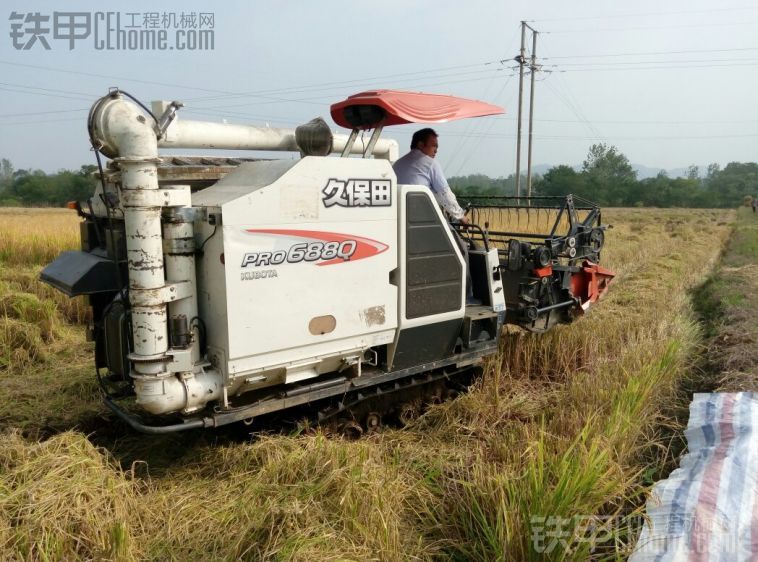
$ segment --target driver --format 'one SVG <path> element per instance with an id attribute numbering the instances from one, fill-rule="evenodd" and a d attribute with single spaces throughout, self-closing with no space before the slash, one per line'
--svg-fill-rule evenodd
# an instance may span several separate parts
<path id="1" fill-rule="evenodd" d="M 430 188 L 441 208 L 454 220 L 463 225 L 470 224 L 446 180 L 440 164 L 435 158 L 439 146 L 437 133 L 432 128 L 425 128 L 414 132 L 411 142 L 411 149 L 409 153 L 397 160 L 393 166 L 399 184 L 412 185 L 421 185 Z M 453 228 L 453 235 L 463 255 L 466 273 L 466 303 L 474 306 L 482 303 L 473 297 L 471 276 L 469 264 L 468 247 L 457 232 Z"/>
<path id="2" fill-rule="evenodd" d="M 393 167 L 396 174 L 398 183 L 409 185 L 422 185 L 430 188 L 440 206 L 452 219 L 466 225 L 470 224 L 458 202 L 455 195 L 449 187 L 439 162 L 435 158 L 438 148 L 438 135 L 432 128 L 425 128 L 415 132 L 412 138 L 410 152 L 396 161 Z"/>

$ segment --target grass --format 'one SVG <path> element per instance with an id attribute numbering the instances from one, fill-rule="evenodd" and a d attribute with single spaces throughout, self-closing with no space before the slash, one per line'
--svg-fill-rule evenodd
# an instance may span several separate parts
<path id="1" fill-rule="evenodd" d="M 758 355 L 755 351 L 758 344 L 758 318 L 755 313 L 758 307 L 758 215 L 745 208 L 740 208 L 734 234 L 729 243 L 723 261 L 710 278 L 695 292 L 695 302 L 702 317 L 708 338 L 705 368 L 717 378 L 719 390 L 726 392 L 749 391 L 755 390 L 758 383 Z"/>
<path id="2" fill-rule="evenodd" d="M 690 293 L 709 277 L 731 232 L 735 214 L 728 211 L 613 209 L 603 215 L 615 227 L 608 234 L 602 263 L 619 274 L 607 297 L 585 318 L 542 335 L 508 332 L 475 390 L 435 407 L 403 429 L 387 429 L 354 442 L 320 432 L 304 435 L 262 435 L 239 439 L 240 429 L 157 437 L 136 435 L 104 415 L 92 374 L 90 344 L 85 344 L 78 305 L 69 308 L 33 279 L 49 253 L 75 245 L 60 228 L 36 228 L 34 242 L 25 242 L 18 222 L 0 222 L 0 240 L 16 240 L 19 246 L 0 254 L 0 305 L 6 314 L 0 332 L 0 388 L 0 560 L 30 560 L 574 560 L 623 558 L 633 543 L 636 527 L 628 523 L 639 514 L 650 482 L 672 462 L 671 433 L 681 422 L 672 413 L 672 404 L 687 404 L 684 389 L 698 374 L 694 366 L 705 340 Z M 728 267 L 743 267 L 739 259 Z"/>

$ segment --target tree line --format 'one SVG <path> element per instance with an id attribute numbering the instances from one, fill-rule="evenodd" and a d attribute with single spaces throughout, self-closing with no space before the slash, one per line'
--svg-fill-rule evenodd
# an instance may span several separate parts
<path id="1" fill-rule="evenodd" d="M 604 206 L 634 206 L 714 208 L 740 206 L 749 196 L 758 196 L 758 163 L 731 162 L 722 169 L 718 164 L 710 164 L 703 172 L 696 166 L 690 166 L 685 177 L 670 178 L 664 171 L 652 178 L 638 179 L 627 157 L 615 147 L 602 143 L 592 145 L 579 171 L 568 165 L 559 165 L 551 168 L 543 175 L 532 178 L 532 195 L 559 196 L 571 193 Z M 466 176 L 448 178 L 452 189 L 460 196 L 470 198 L 478 196 L 515 196 L 515 175 L 494 179 L 478 174 Z M 521 195 L 526 194 L 526 180 L 522 176 Z"/>
<path id="2" fill-rule="evenodd" d="M 24 169 L 16 170 L 8 159 L 0 159 L 0 206 L 63 206 L 69 201 L 83 201 L 91 197 L 94 192 L 95 180 L 92 173 L 98 168 L 93 165 L 84 165 L 78 171 L 62 170 L 53 174 L 48 174 L 41 170 Z"/>
<path id="3" fill-rule="evenodd" d="M 710 164 L 703 172 L 695 166 L 690 167 L 685 177 L 670 178 L 663 172 L 652 178 L 638 179 L 627 157 L 615 147 L 603 143 L 592 145 L 579 171 L 567 165 L 553 166 L 544 175 L 533 177 L 533 195 L 562 196 L 570 193 L 604 206 L 694 207 L 706 208 L 739 206 L 750 196 L 758 196 L 758 163 L 731 162 L 722 169 L 718 164 Z M 38 170 L 15 170 L 9 160 L 0 158 L 0 206 L 62 206 L 71 200 L 84 201 L 93 195 L 95 165 L 85 165 L 76 171 L 64 170 L 51 174 Z M 491 178 L 482 173 L 448 178 L 452 189 L 460 196 L 470 198 L 478 196 L 514 196 L 516 192 L 516 178 L 513 173 L 507 177 Z M 526 191 L 526 180 L 522 177 L 522 196 Z"/>

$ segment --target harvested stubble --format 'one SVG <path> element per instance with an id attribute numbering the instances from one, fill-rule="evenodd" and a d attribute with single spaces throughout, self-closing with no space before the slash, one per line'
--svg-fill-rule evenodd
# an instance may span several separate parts
<path id="1" fill-rule="evenodd" d="M 135 486 L 108 457 L 98 450 L 81 434 L 66 432 L 45 441 L 31 444 L 16 433 L 10 433 L 0 436 L 0 526 L 0 542 L 5 560 L 21 559 L 34 560 L 105 560 L 112 559 L 127 560 L 135 558 L 139 546 L 130 543 L 128 522 L 136 506 Z"/>
<path id="2" fill-rule="evenodd" d="M 435 407 L 403 430 L 387 430 L 353 443 L 325 435 L 259 437 L 254 443 L 214 445 L 176 436 L 174 446 L 186 446 L 181 461 L 150 477 L 150 465 L 161 464 L 167 441 L 148 437 L 129 438 L 140 445 L 147 467 L 124 473 L 110 462 L 107 452 L 86 448 L 84 435 L 70 434 L 55 443 L 57 453 L 84 468 L 81 477 L 60 468 L 55 459 L 33 453 L 45 445 L 13 435 L 5 438 L 15 452 L 12 471 L 0 466 L 0 559 L 17 559 L 284 560 L 513 560 L 614 558 L 622 554 L 631 539 L 625 526 L 576 528 L 590 516 L 626 514 L 643 499 L 639 475 L 657 445 L 666 402 L 674 401 L 700 338 L 686 291 L 701 282 L 718 256 L 733 219 L 729 212 L 613 210 L 605 218 L 616 226 L 609 234 L 603 263 L 620 274 L 607 297 L 584 319 L 541 336 L 513 332 L 504 336 L 498 359 L 491 361 L 486 377 L 472 392 Z M 8 476 L 22 471 L 48 483 L 63 501 L 42 494 L 42 510 L 22 478 Z M 13 385 L 0 373 L 0 403 L 13 401 Z M 47 521 L 48 514 L 65 506 L 60 526 Z M 545 533 L 556 533 L 556 520 L 567 533 L 553 543 Z M 592 534 L 611 537 L 592 553 Z M 103 489 L 109 489 L 110 504 L 98 500 Z M 83 389 L 81 379 L 72 375 L 70 384 Z M 51 368 L 45 363 L 35 365 L 36 372 Z M 70 340 L 74 346 L 82 337 L 80 332 Z"/>

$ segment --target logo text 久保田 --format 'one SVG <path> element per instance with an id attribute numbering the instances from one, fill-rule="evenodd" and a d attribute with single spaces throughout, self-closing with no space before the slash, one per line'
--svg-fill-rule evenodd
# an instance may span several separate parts
<path id="1" fill-rule="evenodd" d="M 322 200 L 325 207 L 339 206 L 344 207 L 386 207 L 392 205 L 391 188 L 392 184 L 390 180 L 378 179 L 356 179 L 340 180 L 332 178 L 322 190 Z"/>

